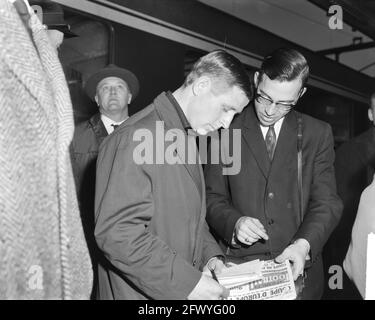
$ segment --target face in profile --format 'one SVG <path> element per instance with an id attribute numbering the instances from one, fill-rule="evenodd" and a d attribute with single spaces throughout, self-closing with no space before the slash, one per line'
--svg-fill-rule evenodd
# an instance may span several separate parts
<path id="1" fill-rule="evenodd" d="M 254 102 L 256 114 L 262 126 L 269 126 L 274 124 L 288 113 L 289 113 L 301 96 L 305 93 L 306 89 L 302 87 L 302 82 L 300 77 L 290 81 L 271 80 L 265 73 L 261 77 L 257 71 L 254 76 L 254 81 L 256 89 L 256 93 Z"/>
<path id="2" fill-rule="evenodd" d="M 98 103 L 100 112 L 106 115 L 112 115 L 116 114 L 127 113 L 128 105 L 130 103 L 132 96 L 129 90 L 128 86 L 126 82 L 120 78 L 116 77 L 108 77 L 103 79 L 98 83 L 96 91 L 95 101 Z"/>
<path id="3" fill-rule="evenodd" d="M 187 116 L 193 130 L 200 135 L 205 135 L 221 128 L 228 128 L 235 114 L 242 112 L 243 108 L 249 103 L 249 100 L 244 92 L 237 86 L 228 87 L 226 86 L 221 86 L 221 90 L 214 88 L 214 84 L 210 78 L 204 77 L 203 79 L 199 79 L 193 86 L 194 97 L 188 109 Z"/>

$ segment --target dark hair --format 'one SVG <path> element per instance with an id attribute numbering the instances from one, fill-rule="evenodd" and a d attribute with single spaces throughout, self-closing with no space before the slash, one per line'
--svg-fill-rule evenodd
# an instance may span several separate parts
<path id="1" fill-rule="evenodd" d="M 192 69 L 185 79 L 184 86 L 188 86 L 196 79 L 204 75 L 220 80 L 224 80 L 228 87 L 238 86 L 247 96 L 250 100 L 252 97 L 252 90 L 250 80 L 245 68 L 241 62 L 237 58 L 223 50 L 215 50 L 201 57 L 194 65 Z"/>
<path id="2" fill-rule="evenodd" d="M 279 48 L 273 52 L 264 59 L 259 71 L 261 78 L 265 73 L 271 80 L 286 81 L 291 81 L 301 77 L 302 85 L 304 87 L 309 75 L 309 67 L 306 59 L 301 53 L 296 50 L 288 48 Z"/>

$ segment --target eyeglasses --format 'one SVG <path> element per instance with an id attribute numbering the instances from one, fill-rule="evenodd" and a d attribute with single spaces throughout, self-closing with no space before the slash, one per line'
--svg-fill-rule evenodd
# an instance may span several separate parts
<path id="1" fill-rule="evenodd" d="M 290 103 L 276 102 L 264 96 L 258 92 L 256 92 L 255 97 L 255 99 L 257 102 L 266 106 L 271 106 L 269 105 L 275 104 L 276 107 L 283 111 L 288 111 L 292 109 L 296 105 L 299 98 L 300 98 L 300 93 L 296 102 Z"/>

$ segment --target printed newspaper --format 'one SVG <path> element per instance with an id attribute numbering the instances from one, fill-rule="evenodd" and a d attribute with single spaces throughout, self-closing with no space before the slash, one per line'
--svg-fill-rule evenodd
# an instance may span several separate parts
<path id="1" fill-rule="evenodd" d="M 276 263 L 272 260 L 263 261 L 257 260 L 253 261 L 231 266 L 218 275 L 218 281 L 230 290 L 230 294 L 227 300 L 292 300 L 296 298 L 296 290 L 289 261 L 280 264 Z"/>

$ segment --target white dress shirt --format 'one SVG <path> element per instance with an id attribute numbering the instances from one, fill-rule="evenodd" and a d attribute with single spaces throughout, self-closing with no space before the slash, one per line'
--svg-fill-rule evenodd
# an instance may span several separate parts
<path id="1" fill-rule="evenodd" d="M 101 115 L 101 120 L 103 123 L 105 127 L 107 132 L 108 132 L 108 135 L 112 133 L 114 131 L 114 127 L 111 125 L 119 125 L 121 124 L 129 118 L 130 117 L 125 118 L 124 120 L 120 122 L 116 122 L 112 120 L 108 117 L 102 114 Z"/>
<path id="2" fill-rule="evenodd" d="M 277 140 L 278 139 L 282 124 L 284 120 L 284 117 L 280 119 L 274 124 L 274 126 L 276 137 L 276 142 Z M 265 140 L 267 132 L 269 128 L 269 127 L 260 125 L 260 127 L 264 138 Z"/>

